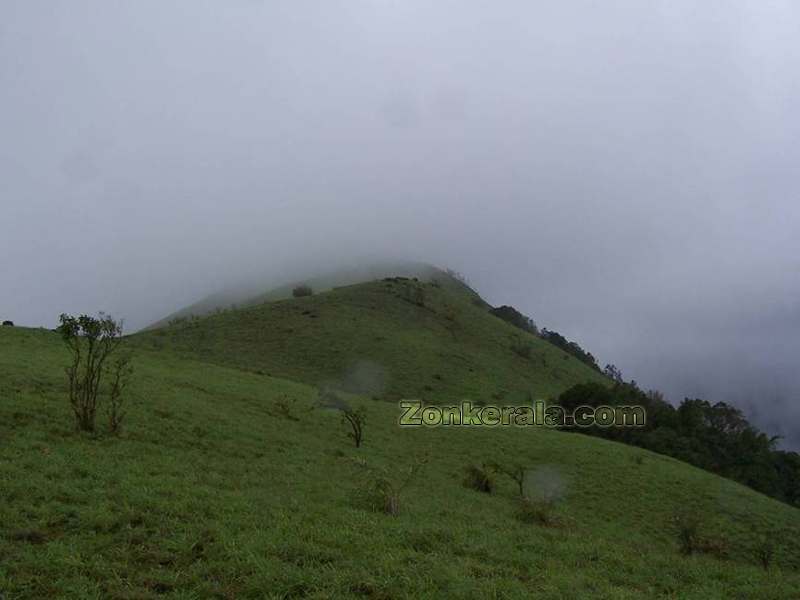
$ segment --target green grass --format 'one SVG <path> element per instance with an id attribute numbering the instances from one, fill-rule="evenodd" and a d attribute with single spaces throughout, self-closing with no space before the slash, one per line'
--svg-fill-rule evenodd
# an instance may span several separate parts
<path id="1" fill-rule="evenodd" d="M 395 424 L 400 412 L 392 403 L 353 398 L 368 411 L 365 445 L 354 449 L 336 412 L 313 407 L 317 390 L 306 385 L 183 358 L 165 350 L 139 349 L 127 428 L 120 438 L 88 436 L 74 432 L 61 369 L 68 357 L 56 335 L 45 330 L 0 329 L 0 589 L 6 598 L 287 598 L 292 597 L 447 598 L 653 598 L 797 598 L 799 511 L 734 483 L 656 454 L 585 436 L 535 429 L 401 429 Z M 513 458 L 534 468 L 546 466 L 564 479 L 565 495 L 557 510 L 563 526 L 551 529 L 515 520 L 515 484 L 501 479 L 495 495 L 479 494 L 460 485 L 466 464 Z M 366 509 L 357 499 L 371 471 L 397 477 L 418 453 L 426 453 L 430 462 L 402 495 L 400 516 L 392 517 Z M 729 559 L 680 555 L 670 519 L 687 508 L 706 517 L 709 534 L 729 539 Z M 775 567 L 768 573 L 753 565 L 752 547 L 761 533 L 778 533 L 780 545 Z M 276 401 L 287 398 L 299 420 L 277 417 Z"/>
<path id="2" fill-rule="evenodd" d="M 537 398 L 550 398 L 577 382 L 606 380 L 602 375 L 559 349 L 490 315 L 477 296 L 467 290 L 459 291 L 445 285 L 407 281 L 378 281 L 339 288 L 309 297 L 266 303 L 135 335 L 132 340 L 137 346 L 168 350 L 183 356 L 227 366 L 234 366 L 319 385 L 329 384 L 360 389 L 352 384 L 368 380 L 361 390 L 380 389 L 370 394 L 389 399 L 420 398 L 453 402 L 464 398 L 487 403 L 500 401 L 523 402 L 531 392 Z M 424 306 L 414 304 L 416 287 L 422 290 Z M 519 347 L 530 347 L 529 353 L 519 353 Z M 371 386 L 375 381 L 383 381 L 383 385 Z"/>
<path id="3" fill-rule="evenodd" d="M 172 320 L 196 316 L 206 316 L 221 310 L 226 310 L 234 306 L 242 308 L 268 302 L 292 298 L 293 288 L 300 283 L 308 284 L 317 292 L 329 291 L 335 287 L 358 284 L 391 276 L 402 276 L 429 281 L 435 279 L 448 288 L 456 291 L 465 292 L 465 285 L 441 269 L 425 263 L 401 261 L 386 261 L 331 270 L 279 285 L 263 281 L 257 285 L 252 284 L 240 289 L 235 288 L 223 289 L 169 315 L 150 325 L 147 329 L 152 329 L 168 325 Z"/>

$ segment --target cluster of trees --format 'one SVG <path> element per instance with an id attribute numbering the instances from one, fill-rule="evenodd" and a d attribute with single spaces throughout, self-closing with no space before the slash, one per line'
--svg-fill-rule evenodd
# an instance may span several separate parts
<path id="1" fill-rule="evenodd" d="M 641 406 L 645 408 L 647 421 L 645 427 L 577 428 L 579 432 L 607 438 L 641 447 L 670 456 L 744 484 L 756 490 L 793 505 L 800 506 L 800 454 L 776 449 L 777 438 L 768 436 L 751 425 L 738 409 L 723 402 L 713 404 L 701 399 L 685 399 L 677 408 L 666 402 L 660 392 L 640 390 L 635 381 L 625 382 L 619 369 L 613 365 L 607 365 L 602 371 L 614 384 L 612 388 L 596 383 L 579 384 L 564 392 L 557 402 L 568 412 L 582 405 L 599 406 Z M 548 341 L 596 370 L 601 371 L 593 355 L 557 332 L 543 328 L 539 330 L 532 319 L 510 306 L 489 309 L 492 314 L 518 328 Z"/>
<path id="2" fill-rule="evenodd" d="M 638 405 L 645 408 L 647 419 L 645 427 L 579 428 L 575 431 L 607 438 L 641 447 L 682 460 L 696 466 L 742 483 L 756 490 L 791 504 L 800 506 L 800 454 L 776 449 L 777 438 L 768 436 L 751 425 L 738 409 L 723 402 L 713 404 L 701 399 L 685 399 L 677 408 L 666 402 L 660 392 L 640 390 L 635 381 L 625 382 L 619 369 L 613 365 L 606 365 L 602 372 L 615 383 L 612 387 L 595 383 L 579 384 L 564 392 L 557 402 L 569 412 L 582 405 L 599 406 Z M 543 328 L 539 330 L 532 319 L 510 306 L 501 306 L 490 310 L 493 315 L 560 348 L 596 370 L 601 370 L 593 355 L 557 332 Z"/>
<path id="3" fill-rule="evenodd" d="M 496 308 L 491 308 L 489 312 L 495 316 L 505 321 L 518 328 L 538 336 L 539 332 L 537 327 L 534 321 L 511 306 L 504 305 Z"/>
<path id="4" fill-rule="evenodd" d="M 539 336 L 580 360 L 594 369 L 599 371 L 600 369 L 595 358 L 590 352 L 586 351 L 579 345 L 575 342 L 567 340 L 564 336 L 555 331 L 548 330 L 547 328 L 543 328 Z"/>
<path id="5" fill-rule="evenodd" d="M 591 353 L 586 351 L 579 345 L 575 342 L 567 340 L 564 336 L 555 331 L 543 327 L 540 331 L 533 320 L 511 306 L 505 305 L 495 308 L 491 308 L 489 312 L 499 318 L 522 330 L 537 336 L 554 345 L 596 370 L 600 372 L 600 368 L 595 358 Z"/>
<path id="6" fill-rule="evenodd" d="M 713 404 L 701 399 L 685 399 L 677 408 L 668 403 L 658 391 L 643 392 L 635 383 L 617 382 L 612 388 L 598 383 L 578 384 L 561 394 L 557 402 L 568 411 L 582 405 L 599 406 L 641 405 L 646 410 L 646 425 L 642 427 L 577 428 L 573 431 L 607 438 L 641 447 L 670 456 L 739 482 L 767 495 L 796 506 L 800 506 L 800 454 L 776 449 L 777 437 L 770 437 L 750 424 L 739 409 L 723 402 Z"/>

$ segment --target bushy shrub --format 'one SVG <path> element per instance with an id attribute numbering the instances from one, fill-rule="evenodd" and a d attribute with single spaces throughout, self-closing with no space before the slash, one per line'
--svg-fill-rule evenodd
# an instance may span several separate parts
<path id="1" fill-rule="evenodd" d="M 622 383 L 624 380 L 620 369 L 613 364 L 606 364 L 606 365 L 603 371 L 603 374 L 616 383 Z"/>
<path id="2" fill-rule="evenodd" d="M 463 481 L 463 485 L 468 488 L 481 492 L 491 494 L 495 487 L 495 482 L 491 467 L 487 465 L 480 466 L 472 464 L 465 468 L 465 475 Z"/>
<path id="3" fill-rule="evenodd" d="M 296 399 L 290 399 L 286 396 L 283 396 L 275 401 L 275 414 L 282 418 L 293 421 L 299 421 L 300 419 L 294 413 L 294 408 L 296 404 Z"/>
<path id="4" fill-rule="evenodd" d="M 374 510 L 380 511 L 391 516 L 397 516 L 400 511 L 400 491 L 387 477 L 378 477 L 372 483 L 371 496 L 371 504 Z"/>
<path id="5" fill-rule="evenodd" d="M 119 431 L 123 416 L 122 407 L 122 392 L 129 382 L 132 369 L 130 365 L 130 355 L 119 352 L 123 342 L 122 333 L 122 324 L 101 313 L 99 318 L 83 315 L 76 317 L 65 314 L 60 315 L 60 325 L 57 329 L 71 353 L 71 363 L 66 369 L 70 402 L 79 430 L 95 432 L 97 411 L 100 402 L 104 379 L 110 377 L 109 402 L 107 408 L 111 431 L 115 433 Z M 112 354 L 117 358 L 112 363 Z"/>
<path id="6" fill-rule="evenodd" d="M 444 307 L 442 314 L 446 320 L 452 323 L 457 322 L 459 315 L 459 311 L 457 307 L 453 305 L 449 304 Z"/>
<path id="7" fill-rule="evenodd" d="M 405 282 L 400 292 L 400 297 L 404 300 L 419 307 L 425 307 L 425 290 L 421 284 L 412 282 Z"/>
<path id="8" fill-rule="evenodd" d="M 700 517 L 697 513 L 689 512 L 677 514 L 674 518 L 675 529 L 681 553 L 685 555 L 690 555 L 699 551 L 701 546 L 701 521 Z"/>
<path id="9" fill-rule="evenodd" d="M 755 557 L 764 570 L 769 570 L 775 555 L 776 551 L 774 540 L 771 536 L 764 535 L 759 540 L 754 550 Z"/>
<path id="10" fill-rule="evenodd" d="M 556 502 L 544 499 L 537 499 L 524 496 L 518 499 L 516 517 L 520 522 L 540 525 L 548 527 L 555 527 L 560 525 L 561 521 L 558 517 L 555 511 Z"/>
<path id="11" fill-rule="evenodd" d="M 511 350 L 516 354 L 521 357 L 525 359 L 529 359 L 532 354 L 532 346 L 528 343 L 521 339 L 517 339 L 511 346 Z"/>
<path id="12" fill-rule="evenodd" d="M 687 510 L 676 515 L 673 520 L 680 551 L 683 555 L 702 554 L 708 554 L 720 559 L 729 558 L 729 543 L 727 539 L 721 536 L 710 535 L 705 531 L 704 524 L 706 520 L 705 516 L 695 511 Z"/>
<path id="13" fill-rule="evenodd" d="M 560 348 L 596 370 L 600 370 L 595 358 L 591 353 L 586 351 L 575 342 L 569 341 L 562 335 L 557 332 L 543 328 L 540 333 L 541 338 Z"/>
<path id="14" fill-rule="evenodd" d="M 530 318 L 517 310 L 513 306 L 504 305 L 496 308 L 491 308 L 489 313 L 507 322 L 516 327 L 534 335 L 539 335 L 539 331 L 534 321 Z"/>
<path id="15" fill-rule="evenodd" d="M 292 293 L 293 297 L 297 298 L 309 296 L 313 295 L 313 289 L 309 285 L 305 284 L 300 284 L 293 288 Z"/>

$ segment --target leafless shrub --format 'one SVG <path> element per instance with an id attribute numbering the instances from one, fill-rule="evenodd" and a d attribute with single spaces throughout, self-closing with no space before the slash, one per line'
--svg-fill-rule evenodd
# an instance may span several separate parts
<path id="1" fill-rule="evenodd" d="M 531 498 L 523 495 L 518 501 L 518 506 L 516 516 L 521 522 L 541 525 L 547 527 L 555 527 L 561 525 L 561 520 L 555 512 L 556 502 L 551 500 Z"/>
<path id="2" fill-rule="evenodd" d="M 675 530 L 677 535 L 681 553 L 685 555 L 698 554 L 709 554 L 721 559 L 728 557 L 729 553 L 729 542 L 722 537 L 709 535 L 703 531 L 704 517 L 700 513 L 687 511 L 678 514 L 674 518 Z"/>
<path id="3" fill-rule="evenodd" d="M 294 409 L 296 405 L 296 399 L 290 399 L 286 396 L 283 396 L 275 401 L 275 414 L 282 418 L 293 421 L 299 421 L 300 419 L 294 413 Z"/>
<path id="4" fill-rule="evenodd" d="M 764 570 L 769 570 L 774 558 L 776 551 L 774 540 L 771 536 L 764 535 L 760 538 L 754 549 L 754 553 L 757 560 Z"/>
<path id="5" fill-rule="evenodd" d="M 700 549 L 701 541 L 701 519 L 697 513 L 690 512 L 686 512 L 676 515 L 673 519 L 681 553 L 685 555 L 690 555 L 696 552 Z"/>
<path id="6" fill-rule="evenodd" d="M 350 425 L 350 430 L 346 435 L 353 440 L 356 448 L 360 447 L 363 441 L 366 412 L 362 407 L 356 408 L 351 407 L 344 399 L 331 390 L 322 390 L 319 402 L 320 406 L 327 408 L 332 408 L 340 411 L 342 415 L 342 423 Z"/>
<path id="7" fill-rule="evenodd" d="M 348 409 L 342 411 L 343 423 L 348 423 L 352 430 L 347 434 L 354 442 L 356 448 L 360 448 L 363 438 L 363 430 L 365 419 L 365 412 L 363 408 L 356 409 Z"/>
<path id="8" fill-rule="evenodd" d="M 427 463 L 427 456 L 418 456 L 413 458 L 411 464 L 398 475 L 393 476 L 385 472 L 371 478 L 367 483 L 364 495 L 366 503 L 370 509 L 392 516 L 397 516 L 400 512 L 402 495 L 413 480 Z"/>
<path id="9" fill-rule="evenodd" d="M 133 373 L 133 369 L 130 363 L 131 357 L 128 353 L 116 358 L 110 370 L 111 380 L 111 384 L 107 414 L 109 421 L 109 428 L 110 432 L 116 435 L 121 431 L 122 422 L 126 413 L 123 408 L 123 392 L 129 383 Z"/>
<path id="10" fill-rule="evenodd" d="M 504 464 L 500 463 L 490 463 L 489 466 L 495 471 L 508 477 L 517 484 L 520 498 L 525 498 L 525 490 L 524 488 L 526 476 L 528 470 L 519 463 Z"/>

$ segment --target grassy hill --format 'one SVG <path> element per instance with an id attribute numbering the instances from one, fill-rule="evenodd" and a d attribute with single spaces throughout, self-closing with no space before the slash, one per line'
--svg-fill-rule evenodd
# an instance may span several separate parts
<path id="1" fill-rule="evenodd" d="M 155 329 L 169 325 L 172 321 L 193 317 L 207 316 L 219 311 L 256 305 L 262 303 L 292 298 L 292 288 L 301 283 L 309 285 L 317 292 L 326 291 L 338 287 L 371 281 L 391 276 L 395 277 L 400 276 L 426 281 L 437 280 L 455 289 L 465 287 L 461 283 L 440 269 L 426 263 L 403 261 L 384 261 L 350 267 L 331 270 L 276 284 L 274 281 L 262 281 L 256 284 L 251 282 L 247 285 L 237 288 L 223 289 L 173 313 L 150 325 L 145 329 Z"/>
<path id="2" fill-rule="evenodd" d="M 397 279 L 347 286 L 309 297 L 252 306 L 131 336 L 136 371 L 123 433 L 118 437 L 76 433 L 67 399 L 63 368 L 70 358 L 57 335 L 45 330 L 0 328 L 0 593 L 6 598 L 575 598 L 796 598 L 800 583 L 800 511 L 737 484 L 664 456 L 592 437 L 535 428 L 399 428 L 396 397 L 420 396 L 430 400 L 525 400 L 528 389 L 545 398 L 578 381 L 603 380 L 598 373 L 553 346 L 490 315 L 473 293 L 448 280 L 435 283 Z M 530 470 L 533 494 L 554 488 L 558 499 L 549 525 L 520 521 L 516 484 L 500 476 L 491 495 L 462 486 L 467 465 L 518 462 Z M 349 388 L 348 402 L 366 410 L 365 443 L 356 450 L 338 412 L 318 405 L 318 385 Z M 389 516 L 366 502 L 376 480 L 398 483 L 422 456 L 428 461 L 400 494 L 400 514 Z M 701 534 L 720 554 L 680 555 L 674 518 L 687 513 L 701 518 Z M 760 569 L 755 556 L 764 539 L 773 539 L 777 550 L 770 571 Z"/>
<path id="3" fill-rule="evenodd" d="M 242 309 L 228 311 L 200 319 L 189 319 L 163 329 L 136 334 L 132 339 L 137 346 L 167 349 L 180 355 L 222 365 L 239 367 L 318 385 L 329 385 L 386 399 L 419 398 L 454 401 L 466 398 L 477 401 L 525 401 L 529 392 L 545 399 L 580 381 L 604 381 L 603 376 L 560 349 L 489 314 L 478 295 L 449 278 L 440 277 L 430 282 L 393 278 L 338 288 L 312 296 L 266 303 Z"/>
<path id="4" fill-rule="evenodd" d="M 594 438 L 539 429 L 400 429 L 396 405 L 360 397 L 350 399 L 368 410 L 365 444 L 357 451 L 347 438 L 338 413 L 314 407 L 317 391 L 305 384 L 183 358 L 168 349 L 139 349 L 126 432 L 120 437 L 88 436 L 74 432 L 61 369 L 68 357 L 56 335 L 45 330 L 0 329 L 0 589 L 7 598 L 328 598 L 332 597 L 399 598 L 441 597 L 471 598 L 584 597 L 613 598 L 797 598 L 800 521 L 798 511 L 739 485 L 662 456 Z M 556 478 L 564 486 L 557 527 L 522 523 L 515 518 L 515 486 L 502 479 L 491 496 L 461 486 L 465 465 L 512 458 Z M 358 499 L 372 473 L 397 478 L 419 452 L 430 460 L 401 496 L 401 512 L 396 518 L 369 509 Z M 708 535 L 725 536 L 729 545 L 728 559 L 679 555 L 671 518 L 685 509 L 705 517 Z M 778 533 L 782 542 L 770 573 L 753 565 L 752 550 L 760 537 Z"/>

